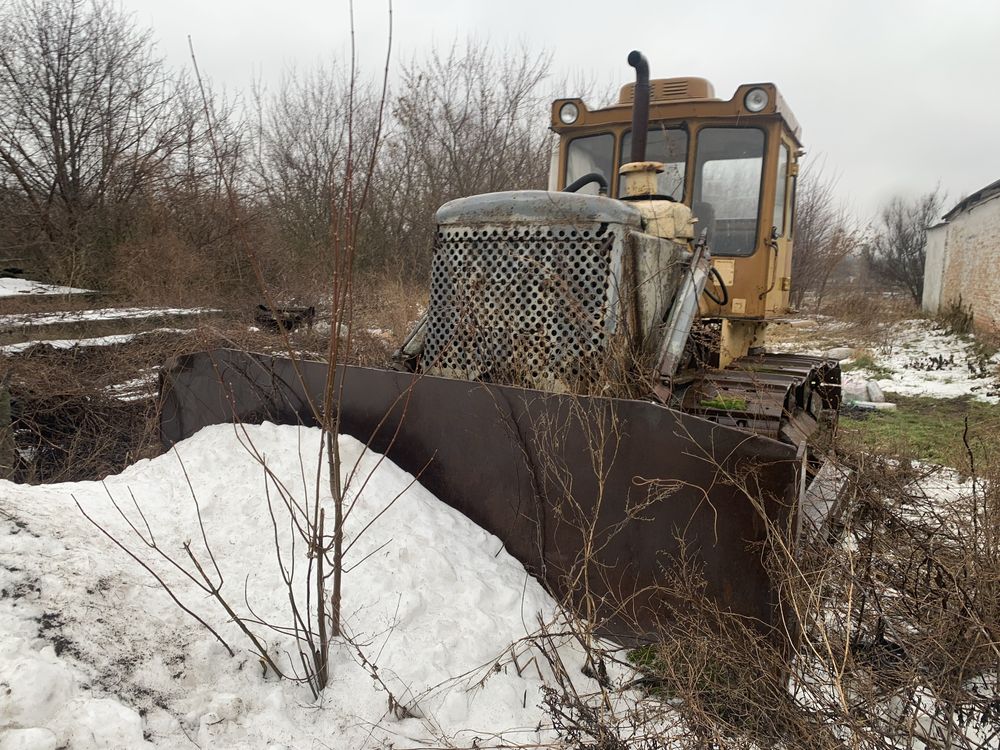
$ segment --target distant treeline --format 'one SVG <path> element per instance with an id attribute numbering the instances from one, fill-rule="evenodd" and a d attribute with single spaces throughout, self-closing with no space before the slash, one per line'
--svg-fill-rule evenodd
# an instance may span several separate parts
<path id="1" fill-rule="evenodd" d="M 250 256 L 257 255 L 264 275 L 277 294 L 294 296 L 318 291 L 325 277 L 337 205 L 371 173 L 370 197 L 360 216 L 356 256 L 359 269 L 411 281 L 427 273 L 435 209 L 451 198 L 494 190 L 544 187 L 549 162 L 547 57 L 522 50 L 499 50 L 475 41 L 429 52 L 400 65 L 383 103 L 380 77 L 350 76 L 350 61 L 336 60 L 309 70 L 287 70 L 275 90 L 259 88 L 235 98 L 218 94 L 205 76 L 171 69 L 155 52 L 153 36 L 108 0 L 20 0 L 0 6 L 0 258 L 15 258 L 46 280 L 162 299 L 257 293 Z M 383 118 L 382 139 L 374 163 L 371 158 L 380 110 Z"/>

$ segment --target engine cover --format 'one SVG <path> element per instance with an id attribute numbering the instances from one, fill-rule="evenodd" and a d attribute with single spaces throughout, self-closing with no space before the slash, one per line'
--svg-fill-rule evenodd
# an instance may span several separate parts
<path id="1" fill-rule="evenodd" d="M 628 384 L 672 298 L 687 251 L 685 246 L 643 233 L 641 212 L 626 203 L 603 197 L 544 191 L 518 191 L 475 196 L 450 202 L 438 210 L 422 371 L 453 378 L 503 383 L 560 392 L 628 391 Z"/>

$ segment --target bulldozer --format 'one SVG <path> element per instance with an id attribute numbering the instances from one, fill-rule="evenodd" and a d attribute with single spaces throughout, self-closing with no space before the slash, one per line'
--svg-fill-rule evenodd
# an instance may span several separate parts
<path id="1" fill-rule="evenodd" d="M 662 627 L 671 577 L 681 565 L 698 573 L 706 596 L 780 641 L 794 630 L 768 556 L 777 548 L 794 550 L 804 535 L 821 530 L 835 510 L 835 498 L 823 489 L 825 440 L 835 428 L 840 399 L 840 364 L 824 358 L 765 352 L 764 329 L 788 315 L 798 159 L 803 155 L 798 124 L 773 83 L 743 84 L 729 100 L 718 99 L 705 78 L 650 79 L 647 59 L 635 50 L 627 58 L 636 75 L 612 106 L 591 110 L 581 98 L 558 99 L 551 106 L 551 129 L 558 136 L 547 190 L 519 190 L 458 198 L 437 210 L 427 311 L 384 369 L 317 362 L 228 350 L 192 354 L 175 361 L 161 376 L 161 437 L 167 446 L 210 424 L 238 421 L 314 424 L 330 366 L 335 367 L 336 410 L 339 429 L 392 459 L 437 495 L 497 537 L 498 543 L 557 594 L 612 634 L 642 638 Z"/>

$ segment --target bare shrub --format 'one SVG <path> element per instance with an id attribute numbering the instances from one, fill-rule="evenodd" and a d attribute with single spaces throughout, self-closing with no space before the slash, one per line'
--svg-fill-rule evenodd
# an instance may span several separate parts
<path id="1" fill-rule="evenodd" d="M 662 627 L 650 641 L 629 651 L 627 659 L 596 637 L 585 619 L 569 626 L 588 650 L 591 673 L 601 680 L 613 664 L 636 671 L 633 679 L 601 681 L 597 692 L 583 693 L 566 681 L 547 691 L 545 705 L 560 737 L 576 748 L 851 747 L 876 750 L 904 747 L 980 748 L 994 745 L 1000 736 L 1000 651 L 996 629 L 1000 618 L 1000 494 L 997 482 L 1000 465 L 994 450 L 986 458 L 969 448 L 965 483 L 915 462 L 846 451 L 839 459 L 851 472 L 839 518 L 823 533 L 807 536 L 798 548 L 782 545 L 786 529 L 773 529 L 764 553 L 779 587 L 788 630 L 778 638 L 767 637 L 753 621 L 715 606 L 704 596 L 702 570 L 686 561 L 664 572 L 660 599 L 664 604 Z M 748 503 L 761 501 L 751 474 L 724 476 L 744 490 Z"/>
<path id="2" fill-rule="evenodd" d="M 132 300 L 141 300 L 144 305 L 163 304 L 167 305 L 182 304 L 186 305 L 217 304 L 227 297 L 228 286 L 220 275 L 219 263 L 207 258 L 205 253 L 193 245 L 185 242 L 173 232 L 167 232 L 146 237 L 136 242 L 123 242 L 114 248 L 112 265 L 108 277 L 109 285 Z M 150 269 L 156 269 L 156 273 L 150 273 Z"/>
<path id="3" fill-rule="evenodd" d="M 945 308 L 937 316 L 937 321 L 948 331 L 959 336 L 967 336 L 973 332 L 973 326 L 974 314 L 972 308 L 963 304 L 962 296 L 958 296 L 957 300 L 950 301 Z"/>
<path id="4" fill-rule="evenodd" d="M 139 191 L 156 188 L 162 179 L 164 163 L 187 142 L 178 92 L 184 81 L 172 75 L 154 54 L 150 35 L 117 7 L 102 0 L 21 0 L 4 6 L 0 21 L 0 168 L 4 186 L 16 196 L 22 241 L 39 252 L 55 276 L 70 283 L 93 281 L 98 268 L 108 261 L 109 240 L 120 230 L 118 208 L 133 201 Z"/>
<path id="5" fill-rule="evenodd" d="M 971 479 L 959 493 L 937 484 L 933 471 L 918 464 L 857 454 L 847 457 L 855 472 L 847 506 L 843 539 L 826 550 L 814 548 L 831 598 L 808 621 L 807 637 L 830 644 L 828 657 L 800 675 L 800 685 L 815 684 L 822 674 L 837 678 L 834 686 L 846 699 L 839 721 L 847 725 L 848 716 L 857 725 L 851 728 L 872 747 L 888 746 L 892 740 L 913 738 L 959 748 L 976 746 L 972 716 L 985 720 L 986 731 L 1000 737 L 1000 714 L 996 714 L 979 681 L 995 679 L 1000 660 L 994 631 L 1000 599 L 1000 562 L 996 522 L 997 488 L 984 478 L 997 467 L 975 467 L 970 454 Z"/>
<path id="6" fill-rule="evenodd" d="M 896 196 L 882 209 L 874 234 L 864 247 L 864 254 L 872 270 L 886 282 L 904 289 L 909 293 L 916 304 L 920 304 L 923 292 L 923 283 L 926 254 L 926 230 L 938 220 L 944 197 L 938 186 L 931 191 L 911 200 Z"/>
<path id="7" fill-rule="evenodd" d="M 794 253 L 792 261 L 792 305 L 800 308 L 808 295 L 813 297 L 817 307 L 822 306 L 832 274 L 846 258 L 860 248 L 860 233 L 849 211 L 835 200 L 836 179 L 825 174 L 823 166 L 821 162 L 805 169 L 797 183 L 795 201 Z"/>

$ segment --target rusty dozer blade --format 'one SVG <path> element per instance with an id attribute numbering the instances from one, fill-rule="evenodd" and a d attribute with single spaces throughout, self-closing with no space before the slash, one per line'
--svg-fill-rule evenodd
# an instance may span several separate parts
<path id="1" fill-rule="evenodd" d="M 579 604 L 585 596 L 604 632 L 639 639 L 658 630 L 671 592 L 669 583 L 682 561 L 704 579 L 706 594 L 726 609 L 745 616 L 780 643 L 794 624 L 783 622 L 779 588 L 768 571 L 769 542 L 794 543 L 799 525 L 803 463 L 801 448 L 720 424 L 652 402 L 577 396 L 343 365 L 336 372 L 338 389 L 342 384 L 341 429 L 406 469 L 441 499 L 499 538 L 495 550 L 505 549 L 566 602 Z M 162 375 L 161 437 L 167 446 L 208 425 L 238 421 L 316 425 L 310 402 L 320 402 L 328 369 L 324 363 L 291 360 L 218 349 L 183 357 Z"/>

